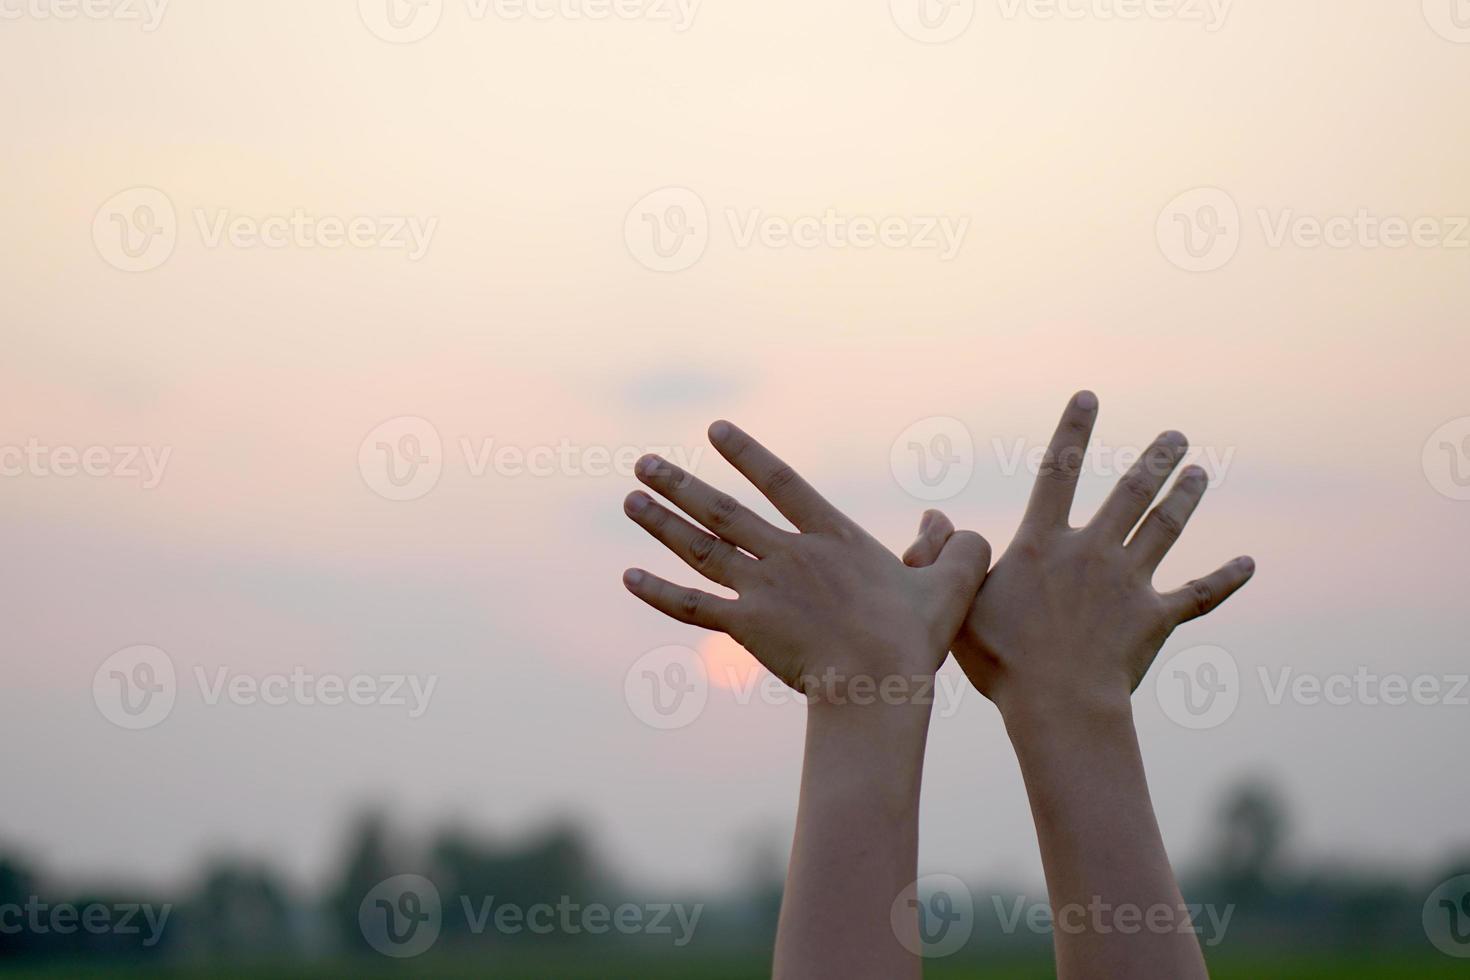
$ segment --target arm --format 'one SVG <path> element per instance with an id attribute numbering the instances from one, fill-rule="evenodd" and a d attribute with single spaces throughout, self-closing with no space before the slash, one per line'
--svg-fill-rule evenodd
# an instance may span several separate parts
<path id="1" fill-rule="evenodd" d="M 796 533 L 775 527 L 728 497 L 656 456 L 639 461 L 638 479 L 684 510 L 710 534 L 637 491 L 625 500 L 626 514 L 701 574 L 739 594 L 734 600 L 680 587 L 636 568 L 625 573 L 624 584 L 636 596 L 677 621 L 729 633 L 780 679 L 806 696 L 809 708 L 798 820 L 776 945 L 775 978 L 902 978 L 920 975 L 915 915 L 890 922 L 890 908 L 916 876 L 919 780 L 935 677 L 989 564 L 989 548 L 977 534 L 949 534 L 927 569 L 910 568 L 830 504 L 770 452 L 727 422 L 710 428 L 711 443 L 799 529 Z"/>
<path id="2" fill-rule="evenodd" d="M 1187 467 L 1160 504 L 1144 515 L 1188 449 L 1183 435 L 1165 432 L 1121 481 L 1086 528 L 1073 529 L 1068 521 L 1081 464 L 1097 414 L 1097 399 L 1086 391 L 1073 398 L 1056 431 L 1017 537 L 991 572 L 956 642 L 955 655 L 974 684 L 1000 708 L 1018 757 L 1033 811 L 1055 924 L 1054 935 L 1059 980 L 1082 978 L 1204 978 L 1208 975 L 1168 860 L 1152 807 L 1131 713 L 1131 695 L 1176 626 L 1212 611 L 1251 577 L 1255 564 L 1243 557 L 1173 593 L 1156 593 L 1151 578 L 1204 494 L 1207 478 L 1198 467 Z M 905 561 L 923 566 L 942 547 L 949 525 L 944 521 L 911 547 Z"/>

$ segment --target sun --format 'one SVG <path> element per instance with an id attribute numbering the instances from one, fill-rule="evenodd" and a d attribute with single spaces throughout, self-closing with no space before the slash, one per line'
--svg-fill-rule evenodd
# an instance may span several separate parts
<path id="1" fill-rule="evenodd" d="M 726 633 L 712 633 L 700 647 L 700 652 L 712 686 L 728 690 L 745 689 L 756 682 L 763 669 L 755 657 Z"/>

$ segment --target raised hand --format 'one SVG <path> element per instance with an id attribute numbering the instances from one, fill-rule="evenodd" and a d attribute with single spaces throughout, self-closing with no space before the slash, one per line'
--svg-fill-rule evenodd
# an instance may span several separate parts
<path id="1" fill-rule="evenodd" d="M 1214 610 L 1252 577 L 1255 562 L 1244 556 L 1179 589 L 1161 593 L 1152 584 L 1156 569 L 1179 537 L 1206 490 L 1208 476 L 1197 466 L 1186 467 L 1161 503 L 1148 509 L 1187 451 L 1187 440 L 1177 432 L 1164 432 L 1117 485 L 1088 525 L 1071 528 L 1069 517 L 1084 456 L 1097 415 L 1097 398 L 1085 391 L 1070 401 L 1048 449 L 1024 518 L 1014 540 L 989 575 L 955 644 L 955 656 L 975 686 L 1003 709 L 1032 703 L 1061 710 L 1125 705 L 1174 628 Z M 942 549 L 949 520 L 936 512 L 926 530 L 904 556 L 907 563 L 923 567 Z"/>
<path id="2" fill-rule="evenodd" d="M 638 568 L 625 573 L 624 584 L 636 596 L 674 619 L 732 635 L 777 677 L 813 698 L 841 698 L 852 679 L 902 678 L 911 682 L 936 673 L 989 565 L 989 545 L 974 532 L 953 532 L 935 552 L 931 568 L 909 567 L 819 495 L 804 479 L 759 443 L 731 424 L 717 421 L 708 431 L 712 443 L 798 530 L 797 534 L 774 526 L 736 501 L 659 457 L 644 457 L 635 469 L 639 480 L 690 515 L 704 530 L 638 491 L 625 500 L 626 514 L 703 576 L 738 593 L 734 600 L 673 584 Z"/>
<path id="3" fill-rule="evenodd" d="M 639 569 L 625 572 L 625 586 L 637 596 L 674 619 L 731 634 L 774 674 L 806 695 L 809 704 L 799 810 L 777 938 L 773 975 L 778 980 L 917 978 L 921 973 L 920 942 L 915 911 L 900 903 L 917 876 L 918 800 L 935 676 L 986 572 L 990 548 L 978 535 L 946 529 L 945 540 L 933 548 L 930 568 L 909 567 L 826 501 L 789 467 L 739 429 L 719 421 L 708 432 L 715 447 L 797 527 L 796 532 L 776 528 L 729 497 L 655 456 L 639 461 L 638 478 L 693 518 L 704 530 L 638 491 L 625 500 L 626 513 L 702 575 L 737 592 L 734 600 L 673 584 Z"/>
<path id="4" fill-rule="evenodd" d="M 1052 906 L 1058 978 L 1201 980 L 1208 974 L 1168 859 L 1152 806 L 1131 712 L 1131 697 L 1163 644 L 1177 625 L 1211 612 L 1251 578 L 1255 563 L 1242 557 L 1176 591 L 1159 593 L 1151 583 L 1155 572 L 1205 493 L 1206 475 L 1196 467 L 1186 468 L 1162 502 L 1148 510 L 1188 447 L 1183 436 L 1169 431 L 1159 437 L 1084 528 L 1071 528 L 1069 517 L 1079 473 L 1097 414 L 1097 398 L 1085 391 L 1072 399 L 1051 442 L 1022 523 L 1010 547 L 991 571 L 955 644 L 955 655 L 974 684 L 1000 707 L 1028 789 Z M 904 561 L 921 567 L 942 551 L 951 524 L 934 512 Z"/>

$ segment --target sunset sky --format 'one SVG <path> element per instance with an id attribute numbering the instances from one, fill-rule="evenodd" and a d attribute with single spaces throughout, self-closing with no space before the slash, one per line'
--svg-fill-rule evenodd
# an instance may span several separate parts
<path id="1" fill-rule="evenodd" d="M 655 448 L 686 455 L 703 478 L 760 503 L 703 440 L 708 422 L 728 417 L 766 442 L 879 539 L 901 552 L 925 508 L 891 460 L 900 434 L 958 420 L 974 475 L 940 508 L 1004 548 L 1032 480 L 1012 454 L 1042 445 L 1073 390 L 1100 394 L 1102 445 L 1139 450 L 1165 427 L 1187 433 L 1218 481 L 1158 580 L 1169 588 L 1242 553 L 1257 557 L 1258 578 L 1214 617 L 1179 630 L 1163 657 L 1206 643 L 1230 652 L 1243 677 L 1238 710 L 1217 728 L 1189 731 L 1166 717 L 1149 677 L 1135 703 L 1165 839 L 1184 864 L 1200 849 L 1219 793 L 1246 775 L 1274 778 L 1294 804 L 1296 856 L 1420 869 L 1464 846 L 1466 705 L 1273 704 L 1259 672 L 1457 677 L 1470 672 L 1466 594 L 1470 464 L 1470 129 L 1463 125 L 1470 45 L 1427 3 L 1226 4 L 1224 22 L 1107 18 L 1102 0 L 1049 20 L 1027 4 L 982 2 L 957 37 L 924 44 L 897 0 L 725 3 L 643 4 L 639 19 L 509 18 L 468 0 L 444 0 L 437 27 L 410 44 L 385 40 L 372 1 L 175 3 L 155 23 L 21 14 L 0 24 L 0 78 L 6 85 L 0 248 L 0 447 L 133 452 L 141 475 L 65 476 L 32 461 L 0 476 L 5 672 L 2 843 L 66 875 L 172 882 L 217 851 L 264 855 L 305 883 L 325 874 L 352 809 L 379 802 L 412 827 L 453 819 L 509 837 L 565 815 L 585 821 L 611 863 L 637 881 L 717 887 L 739 873 L 742 842 L 791 832 L 803 712 L 716 682 L 697 721 L 673 732 L 649 728 L 625 700 L 625 676 L 646 652 L 672 644 L 701 649 L 721 680 L 740 652 L 650 612 L 618 584 L 630 564 L 695 581 L 620 512 L 633 480 L 585 464 Z M 1033 830 L 1012 753 L 993 707 L 969 690 L 931 733 L 923 812 L 923 870 L 1039 880 Z M 210 704 L 197 678 L 290 674 L 297 666 L 316 675 L 437 678 L 423 715 L 390 705 Z M 179 672 L 176 705 L 159 725 L 129 732 L 98 710 L 93 677 L 113 653 L 140 644 L 164 650 Z M 388 500 L 374 488 L 369 433 L 421 418 L 440 439 L 438 483 L 414 500 Z M 562 447 L 579 464 L 539 476 L 492 460 L 502 448 Z M 704 251 L 667 259 L 638 232 L 691 230 Z M 1225 231 L 1201 256 L 1171 236 L 1182 199 L 1200 232 Z M 1101 461 L 1085 477 L 1076 516 L 1084 520 L 1117 476 Z M 166 257 L 120 246 L 144 225 L 175 239 Z M 323 248 L 319 237 L 357 221 L 361 242 Z M 1331 225 L 1346 244 L 1314 243 L 1312 228 Z M 1384 220 L 1419 232 L 1394 248 Z M 282 231 L 282 248 L 250 242 L 262 228 Z M 854 243 L 887 220 L 891 241 Z"/>

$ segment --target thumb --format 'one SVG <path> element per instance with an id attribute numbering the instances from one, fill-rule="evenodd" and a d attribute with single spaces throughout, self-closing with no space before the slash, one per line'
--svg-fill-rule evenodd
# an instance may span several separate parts
<path id="1" fill-rule="evenodd" d="M 955 591 L 963 595 L 968 603 L 979 590 L 989 569 L 992 554 L 990 544 L 979 534 L 972 531 L 957 531 L 949 537 L 933 566 L 934 573 L 948 582 Z"/>
<path id="2" fill-rule="evenodd" d="M 935 563 L 956 528 L 943 512 L 936 510 L 926 510 L 922 518 L 917 538 L 902 556 L 902 561 L 908 566 L 918 568 L 926 567 Z"/>

